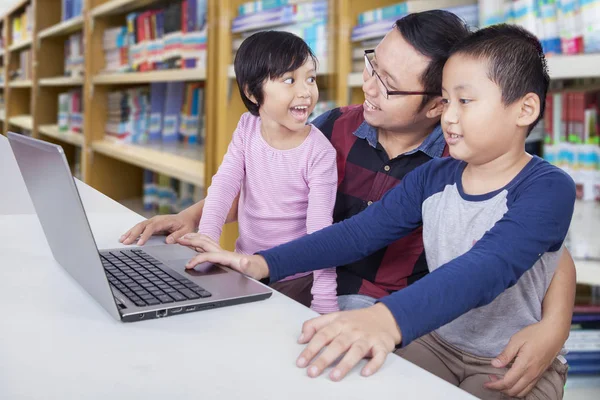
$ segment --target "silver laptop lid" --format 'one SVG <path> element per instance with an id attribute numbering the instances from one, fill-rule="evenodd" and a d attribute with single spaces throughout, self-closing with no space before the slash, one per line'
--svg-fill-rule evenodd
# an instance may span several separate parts
<path id="1" fill-rule="evenodd" d="M 98 254 L 98 250 L 62 147 L 14 133 L 8 131 L 8 138 L 35 209 L 54 257 L 69 274 L 116 319 L 121 319 Z"/>

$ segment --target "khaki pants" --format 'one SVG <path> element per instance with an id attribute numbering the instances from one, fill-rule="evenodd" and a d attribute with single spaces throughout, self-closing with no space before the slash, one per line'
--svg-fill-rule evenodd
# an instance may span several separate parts
<path id="1" fill-rule="evenodd" d="M 503 376 L 509 368 L 498 369 L 491 365 L 492 359 L 474 356 L 464 352 L 444 341 L 436 333 L 431 333 L 416 340 L 404 348 L 397 350 L 396 354 L 437 376 L 481 399 L 507 399 L 511 397 L 499 392 L 486 389 L 483 384 L 490 381 L 489 375 Z M 524 399 L 528 400 L 547 399 L 555 400 L 562 399 L 564 387 L 566 381 L 567 365 L 556 359 L 543 375 L 536 385 Z"/>

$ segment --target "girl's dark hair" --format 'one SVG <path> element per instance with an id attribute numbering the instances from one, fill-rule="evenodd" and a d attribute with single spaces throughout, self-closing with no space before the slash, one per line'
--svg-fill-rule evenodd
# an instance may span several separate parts
<path id="1" fill-rule="evenodd" d="M 254 34 L 243 41 L 235 56 L 234 67 L 238 86 L 242 100 L 251 114 L 258 116 L 258 111 L 264 100 L 263 85 L 267 79 L 275 79 L 302 66 L 310 57 L 315 63 L 315 69 L 317 60 L 310 48 L 302 39 L 291 33 L 279 31 L 262 31 Z M 245 90 L 256 99 L 257 103 L 252 102 L 246 95 Z"/>

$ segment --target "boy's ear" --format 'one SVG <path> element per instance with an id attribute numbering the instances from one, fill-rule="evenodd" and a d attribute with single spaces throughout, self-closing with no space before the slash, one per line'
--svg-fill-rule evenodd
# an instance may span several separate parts
<path id="1" fill-rule="evenodd" d="M 443 105 L 441 102 L 441 96 L 436 96 L 434 99 L 430 100 L 430 101 L 426 106 L 427 111 L 426 114 L 427 118 L 432 119 L 439 118 L 442 114 L 443 109 Z"/>
<path id="2" fill-rule="evenodd" d="M 252 102 L 257 105 L 258 105 L 258 103 L 255 97 L 251 94 L 250 93 L 247 86 L 244 89 L 244 93 L 247 98 Z"/>
<path id="3" fill-rule="evenodd" d="M 520 108 L 519 113 L 517 119 L 517 126 L 524 127 L 529 127 L 537 119 L 540 114 L 541 108 L 540 100 L 537 94 L 532 93 L 528 93 L 521 99 L 520 104 Z"/>

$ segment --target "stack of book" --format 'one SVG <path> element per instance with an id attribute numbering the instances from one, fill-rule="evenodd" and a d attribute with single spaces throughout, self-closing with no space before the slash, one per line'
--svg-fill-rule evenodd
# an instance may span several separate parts
<path id="1" fill-rule="evenodd" d="M 68 131 L 80 133 L 82 132 L 83 124 L 83 112 L 82 89 L 74 89 L 64 93 L 59 94 L 58 99 L 59 106 L 58 123 L 59 131 L 64 132 Z"/>
<path id="2" fill-rule="evenodd" d="M 28 4 L 25 8 L 24 12 L 16 16 L 12 20 L 12 43 L 15 44 L 32 38 L 34 16 L 33 15 L 33 8 L 31 4 Z"/>
<path id="3" fill-rule="evenodd" d="M 600 375 L 600 287 L 588 287 L 584 290 L 580 287 L 578 291 L 578 297 L 574 310 L 570 335 L 565 345 L 567 353 L 565 356 L 569 365 L 569 375 Z"/>
<path id="4" fill-rule="evenodd" d="M 162 214 L 167 214 L 176 213 L 181 211 L 201 200 L 204 196 L 204 188 L 196 186 L 192 184 L 182 182 L 164 175 L 153 172 L 149 170 L 144 170 L 143 197 L 144 210 Z"/>
<path id="5" fill-rule="evenodd" d="M 108 117 L 106 125 L 106 131 L 107 135 L 125 142 L 136 143 L 179 143 L 192 144 L 203 143 L 204 131 L 203 113 L 204 103 L 204 87 L 198 83 L 170 82 L 156 82 L 147 87 L 137 88 L 108 93 Z"/>
<path id="6" fill-rule="evenodd" d="M 83 0 L 62 0 L 62 8 L 61 21 L 65 21 L 82 15 L 83 9 Z"/>
<path id="7" fill-rule="evenodd" d="M 65 66 L 64 75 L 70 77 L 82 77 L 84 73 L 84 60 L 83 37 L 82 33 L 76 33 L 69 36 L 65 42 L 65 56 Z"/>
<path id="8" fill-rule="evenodd" d="M 243 37 L 233 40 L 233 57 L 245 38 L 256 32 L 269 29 L 291 32 L 305 40 L 319 61 L 319 71 L 327 71 L 327 36 L 328 2 L 323 0 L 312 1 L 290 0 L 263 0 L 250 2 L 241 5 L 238 10 L 238 16 L 232 21 L 232 33 L 241 33 Z"/>
<path id="9" fill-rule="evenodd" d="M 475 0 L 449 0 L 421 1 L 411 0 L 386 7 L 375 9 L 359 14 L 358 19 L 358 24 L 352 30 L 351 38 L 353 42 L 380 40 L 393 28 L 395 22 L 408 14 L 433 9 L 444 9 L 454 13 L 460 17 L 470 26 L 474 27 L 478 26 L 478 7 Z"/>
<path id="10" fill-rule="evenodd" d="M 204 69 L 206 65 L 207 28 L 206 19 L 206 0 L 179 0 L 171 3 L 163 8 L 131 13 L 126 16 L 127 25 L 109 29 L 104 32 L 105 72 L 144 71 L 181 68 L 186 69 Z"/>
<path id="11" fill-rule="evenodd" d="M 499 23 L 513 23 L 521 25 L 536 35 L 542 43 L 546 54 L 568 54 L 591 53 L 600 51 L 600 0 L 480 0 L 480 5 L 482 17 L 482 27 Z"/>
<path id="12" fill-rule="evenodd" d="M 9 71 L 9 80 L 27 80 L 32 79 L 32 64 L 31 49 L 20 51 L 19 56 L 19 62 L 16 69 Z"/>
<path id="13" fill-rule="evenodd" d="M 550 162 L 562 168 L 571 175 L 576 184 L 578 198 L 584 200 L 593 200 L 600 201 L 600 129 L 599 125 L 600 105 L 600 86 L 589 86 L 552 92 L 547 95 L 544 119 L 545 135 L 544 158 Z"/>

